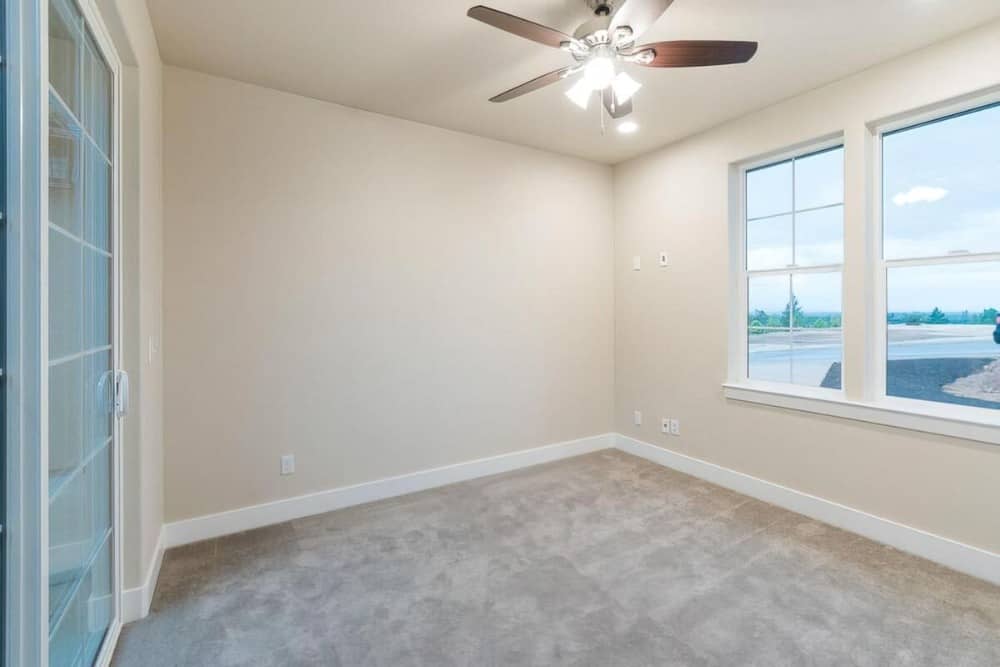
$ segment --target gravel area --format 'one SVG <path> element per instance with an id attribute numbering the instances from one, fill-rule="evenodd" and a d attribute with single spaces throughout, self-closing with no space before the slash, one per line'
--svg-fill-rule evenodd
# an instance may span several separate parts
<path id="1" fill-rule="evenodd" d="M 959 379 L 943 387 L 943 391 L 953 396 L 992 402 L 1000 406 L 1000 359 L 988 365 L 978 373 Z"/>
<path id="2" fill-rule="evenodd" d="M 939 359 L 909 359 L 888 361 L 887 393 L 891 396 L 996 409 L 1000 408 L 1000 367 L 1000 361 L 993 358 L 943 358 Z M 840 387 L 841 364 L 834 362 L 820 386 L 828 388 Z"/>

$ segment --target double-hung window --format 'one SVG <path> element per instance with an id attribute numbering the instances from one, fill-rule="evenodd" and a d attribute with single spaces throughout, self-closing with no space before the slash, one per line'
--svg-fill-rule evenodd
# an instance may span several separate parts
<path id="1" fill-rule="evenodd" d="M 995 94 L 987 103 L 948 107 L 882 125 L 868 125 L 870 143 L 855 131 L 846 145 L 828 143 L 765 161 L 742 165 L 736 172 L 740 204 L 731 222 L 733 289 L 728 397 L 1000 443 L 1000 105 Z M 853 170 L 850 182 L 861 183 L 863 168 L 869 185 L 845 196 L 845 163 Z M 844 329 L 844 312 L 853 317 Z M 844 161 L 853 150 L 857 159 Z"/>
<path id="2" fill-rule="evenodd" d="M 883 133 L 881 144 L 882 261 L 877 274 L 884 284 L 878 293 L 885 295 L 885 349 L 877 356 L 885 365 L 875 381 L 884 383 L 884 395 L 888 396 L 995 410 L 1000 409 L 1000 150 L 1000 104 L 978 108 Z"/>
<path id="3" fill-rule="evenodd" d="M 844 209 L 844 148 L 839 145 L 754 167 L 744 172 L 743 240 L 744 249 L 742 282 L 746 290 L 746 377 L 754 381 L 777 382 L 834 389 L 841 389 L 842 335 L 842 277 Z"/>

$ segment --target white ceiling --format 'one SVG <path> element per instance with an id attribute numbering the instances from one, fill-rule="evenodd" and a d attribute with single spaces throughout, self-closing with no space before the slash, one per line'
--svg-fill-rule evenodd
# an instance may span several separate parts
<path id="1" fill-rule="evenodd" d="M 561 83 L 501 105 L 488 102 L 490 96 L 572 61 L 567 54 L 503 32 L 464 16 L 475 0 L 292 0 L 148 0 L 162 56 L 166 63 L 424 123 L 613 164 L 682 137 L 1000 17 L 998 0 L 678 0 L 639 42 L 673 39 L 746 39 L 760 41 L 759 53 L 750 64 L 690 70 L 658 70 L 635 67 L 633 75 L 645 85 L 634 102 L 641 129 L 635 135 L 601 134 L 596 105 L 584 113 L 561 95 L 569 83 Z M 591 16 L 584 0 L 487 0 L 485 4 L 570 33 Z"/>

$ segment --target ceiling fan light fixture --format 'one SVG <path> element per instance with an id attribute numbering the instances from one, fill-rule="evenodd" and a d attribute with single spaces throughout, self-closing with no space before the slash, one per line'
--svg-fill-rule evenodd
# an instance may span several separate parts
<path id="1" fill-rule="evenodd" d="M 584 110 L 588 108 L 593 89 L 586 78 L 582 78 L 574 84 L 565 94 L 571 101 L 579 107 Z"/>
<path id="2" fill-rule="evenodd" d="M 584 80 L 588 82 L 592 90 L 602 90 L 606 88 L 614 82 L 616 74 L 613 60 L 609 57 L 603 56 L 598 56 L 591 59 L 586 65 L 584 69 Z"/>
<path id="3" fill-rule="evenodd" d="M 621 134 L 630 134 L 634 133 L 639 129 L 639 125 L 635 121 L 627 120 L 620 123 L 616 126 L 617 131 Z"/>
<path id="4" fill-rule="evenodd" d="M 623 71 L 616 76 L 612 85 L 617 104 L 622 105 L 626 104 L 643 85 Z"/>

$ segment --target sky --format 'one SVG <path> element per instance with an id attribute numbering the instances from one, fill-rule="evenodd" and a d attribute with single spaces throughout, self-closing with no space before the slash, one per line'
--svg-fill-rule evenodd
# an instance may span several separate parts
<path id="1" fill-rule="evenodd" d="M 884 250 L 886 259 L 906 259 L 967 253 L 1000 252 L 1000 105 L 887 135 L 883 145 L 883 171 Z M 810 266 L 843 262 L 843 149 L 838 149 L 747 173 L 748 269 L 783 268 L 790 264 Z M 929 311 L 936 307 L 948 312 L 978 312 L 991 307 L 1000 308 L 1000 262 L 941 266 L 892 268 L 887 277 L 889 311 Z M 840 311 L 840 279 L 838 273 L 795 277 L 795 292 L 804 311 Z M 788 302 L 789 277 L 751 278 L 749 310 L 781 311 Z M 814 207 L 829 207 L 818 211 L 800 212 Z M 791 209 L 797 212 L 793 231 Z"/>

